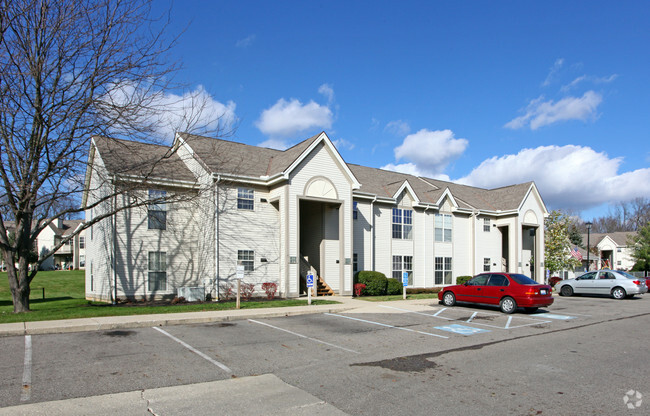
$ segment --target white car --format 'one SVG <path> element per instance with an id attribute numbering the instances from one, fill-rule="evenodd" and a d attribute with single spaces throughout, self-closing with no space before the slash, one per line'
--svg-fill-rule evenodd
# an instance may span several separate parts
<path id="1" fill-rule="evenodd" d="M 616 299 L 622 299 L 649 292 L 645 279 L 636 277 L 621 271 L 607 270 L 599 270 L 586 273 L 573 279 L 569 279 L 558 282 L 556 287 L 561 296 L 571 296 L 574 294 L 591 294 L 610 295 Z"/>

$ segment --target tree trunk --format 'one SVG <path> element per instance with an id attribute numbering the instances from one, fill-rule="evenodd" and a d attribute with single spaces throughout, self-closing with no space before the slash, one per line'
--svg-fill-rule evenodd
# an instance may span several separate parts
<path id="1" fill-rule="evenodd" d="M 14 313 L 26 312 L 30 312 L 29 303 L 30 289 L 29 285 L 25 285 L 11 290 L 12 294 L 14 309 Z"/>

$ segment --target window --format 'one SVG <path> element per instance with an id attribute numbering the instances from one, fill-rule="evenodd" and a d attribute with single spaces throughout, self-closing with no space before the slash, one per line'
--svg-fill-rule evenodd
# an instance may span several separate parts
<path id="1" fill-rule="evenodd" d="M 452 284 L 452 257 L 436 257 L 434 262 L 435 266 L 435 285 L 446 284 Z"/>
<path id="2" fill-rule="evenodd" d="M 148 281 L 149 291 L 163 291 L 167 290 L 166 261 L 166 252 L 156 252 L 148 252 Z"/>
<path id="3" fill-rule="evenodd" d="M 356 220 L 358 219 L 358 204 L 357 202 L 353 202 L 353 219 Z"/>
<path id="4" fill-rule="evenodd" d="M 452 214 L 435 214 L 435 242 L 452 242 Z"/>
<path id="5" fill-rule="evenodd" d="M 239 208 L 237 209 L 254 210 L 254 192 L 252 189 L 238 188 L 237 207 Z"/>
<path id="6" fill-rule="evenodd" d="M 85 255 L 80 255 L 79 258 L 79 267 L 85 267 Z"/>
<path id="7" fill-rule="evenodd" d="M 81 249 L 85 249 L 85 238 L 84 236 L 80 236 L 79 239 L 79 248 Z"/>
<path id="8" fill-rule="evenodd" d="M 160 190 L 149 190 L 148 220 L 148 229 L 155 229 L 166 230 L 166 221 L 167 211 L 165 199 L 166 197 L 166 191 Z"/>
<path id="9" fill-rule="evenodd" d="M 244 271 L 254 271 L 254 250 L 238 250 L 238 263 L 244 266 Z"/>
<path id="10" fill-rule="evenodd" d="M 484 258 L 483 272 L 484 271 L 490 271 L 490 258 Z"/>
<path id="11" fill-rule="evenodd" d="M 509 282 L 507 278 L 503 275 L 497 274 L 492 274 L 488 282 L 488 286 L 509 286 Z"/>
<path id="12" fill-rule="evenodd" d="M 403 239 L 412 240 L 412 218 L 413 210 L 401 209 L 397 208 L 393 208 L 392 219 L 392 237 L 395 239 Z"/>
<path id="13" fill-rule="evenodd" d="M 483 221 L 483 231 L 486 232 L 490 232 L 490 219 L 488 218 L 484 218 Z"/>
<path id="14" fill-rule="evenodd" d="M 408 284 L 411 285 L 413 284 L 413 256 L 393 256 L 393 268 L 392 277 L 396 279 L 400 282 L 403 282 L 403 273 L 406 272 L 408 276 Z"/>
<path id="15" fill-rule="evenodd" d="M 620 247 L 618 247 L 617 250 L 618 253 L 622 252 L 622 248 Z"/>
<path id="16" fill-rule="evenodd" d="M 358 255 L 357 253 L 353 253 L 353 271 L 355 274 L 358 270 Z"/>

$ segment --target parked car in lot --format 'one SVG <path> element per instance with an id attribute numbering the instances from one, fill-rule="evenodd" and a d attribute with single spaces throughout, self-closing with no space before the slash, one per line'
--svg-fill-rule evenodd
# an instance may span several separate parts
<path id="1" fill-rule="evenodd" d="M 451 307 L 460 302 L 494 305 L 498 305 L 503 313 L 513 313 L 518 307 L 522 307 L 528 312 L 533 312 L 540 307 L 547 307 L 553 303 L 551 286 L 540 284 L 523 274 L 503 273 L 483 273 L 476 276 L 464 284 L 445 287 L 437 296 L 445 306 Z"/>
<path id="2" fill-rule="evenodd" d="M 610 295 L 616 299 L 622 299 L 649 292 L 645 279 L 636 277 L 621 271 L 607 270 L 599 270 L 586 273 L 573 279 L 563 280 L 557 283 L 556 287 L 561 296 L 571 296 L 574 294 L 581 294 Z"/>

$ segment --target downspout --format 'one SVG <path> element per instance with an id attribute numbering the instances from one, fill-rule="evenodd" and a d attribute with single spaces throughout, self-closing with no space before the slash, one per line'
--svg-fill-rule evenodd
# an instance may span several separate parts
<path id="1" fill-rule="evenodd" d="M 427 287 L 426 282 L 427 261 L 426 260 L 428 256 L 427 257 L 426 230 L 427 230 L 426 223 L 426 217 L 427 209 L 428 211 L 431 207 L 427 205 L 424 210 L 424 216 L 423 214 L 424 220 L 423 218 L 425 225 L 424 230 L 424 234 L 423 238 L 424 244 L 422 245 L 424 249 L 424 280 L 423 280 L 425 289 Z M 434 275 L 431 283 L 435 283 L 435 272 L 434 270 Z M 414 241 L 415 243 L 415 239 L 414 237 Z M 434 244 L 435 246 L 435 241 Z"/>
<path id="2" fill-rule="evenodd" d="M 471 275 L 473 276 L 477 274 L 476 271 L 477 260 L 476 255 L 476 245 L 477 241 L 476 230 L 476 221 L 481 212 L 479 209 L 478 211 L 474 212 L 470 215 L 472 226 L 472 270 Z"/>
<path id="3" fill-rule="evenodd" d="M 117 202 L 116 181 L 116 177 L 117 176 L 113 175 L 113 205 L 112 209 L 114 213 L 112 217 L 111 226 L 112 224 L 112 239 L 113 244 L 111 256 L 112 267 L 113 281 L 113 298 L 112 303 L 114 306 L 117 302 L 117 280 L 116 263 L 117 241 L 116 233 L 117 225 Z"/>
<path id="4" fill-rule="evenodd" d="M 371 214 L 372 218 L 371 231 L 371 251 L 370 249 L 371 259 L 372 271 L 376 271 L 375 266 L 375 222 L 374 203 L 375 203 L 377 199 L 376 195 L 373 200 L 371 202 Z"/>
<path id="5" fill-rule="evenodd" d="M 218 197 L 219 195 L 218 190 L 218 186 L 221 180 L 221 175 L 218 175 L 213 190 L 213 195 L 215 206 L 213 215 L 214 231 L 215 256 L 214 261 L 214 271 L 215 275 L 214 280 L 214 284 L 216 291 L 216 300 L 218 301 L 220 298 L 219 273 L 219 217 L 218 213 L 219 205 Z"/>

